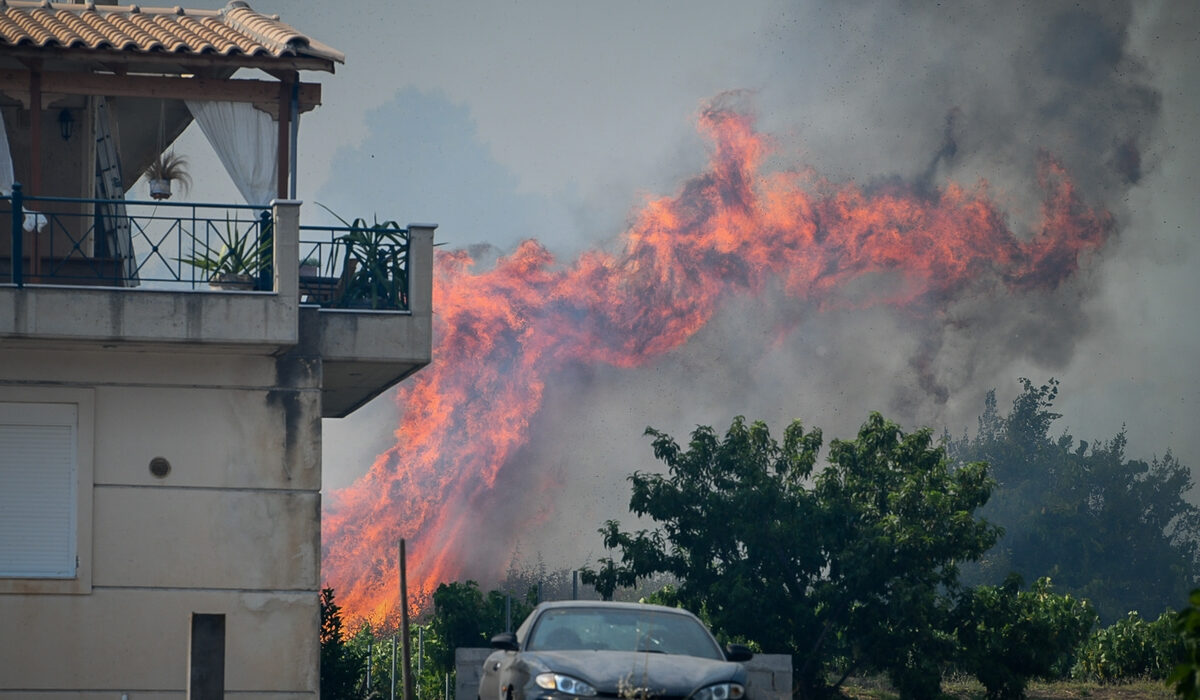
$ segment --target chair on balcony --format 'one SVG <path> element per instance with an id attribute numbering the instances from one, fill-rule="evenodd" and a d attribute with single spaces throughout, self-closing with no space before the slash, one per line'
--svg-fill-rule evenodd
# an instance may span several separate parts
<path id="1" fill-rule="evenodd" d="M 357 260 L 349 258 L 340 276 L 323 276 L 301 277 L 299 283 L 301 299 L 302 303 L 317 304 L 323 307 L 329 307 L 335 305 L 343 296 L 348 282 L 355 274 L 357 267 Z"/>

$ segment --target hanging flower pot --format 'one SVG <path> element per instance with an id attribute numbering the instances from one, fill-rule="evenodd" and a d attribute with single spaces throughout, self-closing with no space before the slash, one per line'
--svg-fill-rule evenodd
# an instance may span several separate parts
<path id="1" fill-rule="evenodd" d="M 149 182 L 149 188 L 150 196 L 156 200 L 161 200 L 171 198 L 171 180 L 167 179 L 151 179 Z"/>
<path id="2" fill-rule="evenodd" d="M 145 173 L 148 182 L 151 197 L 156 200 L 168 199 L 171 195 L 171 184 L 172 180 L 178 180 L 183 188 L 187 188 L 190 184 L 190 179 L 186 171 L 187 163 L 185 158 L 172 152 L 166 152 L 161 154 L 150 164 Z"/>

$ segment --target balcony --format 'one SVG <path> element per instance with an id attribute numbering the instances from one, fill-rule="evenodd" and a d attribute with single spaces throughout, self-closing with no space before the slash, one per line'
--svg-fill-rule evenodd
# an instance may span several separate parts
<path id="1" fill-rule="evenodd" d="M 124 349 L 155 348 L 185 351 L 271 355 L 294 352 L 321 358 L 323 377 L 323 417 L 343 416 L 431 361 L 432 226 L 356 221 L 344 226 L 300 226 L 300 202 L 278 199 L 268 208 L 238 205 L 24 196 L 18 184 L 10 196 L 0 197 L 0 338 L 5 346 Z"/>

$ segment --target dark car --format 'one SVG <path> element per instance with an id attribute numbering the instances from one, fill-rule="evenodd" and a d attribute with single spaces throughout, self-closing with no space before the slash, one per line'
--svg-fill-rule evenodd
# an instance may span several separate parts
<path id="1" fill-rule="evenodd" d="M 570 700 L 577 697 L 624 698 L 630 700 L 740 700 L 745 697 L 746 671 L 740 662 L 752 658 L 748 649 L 738 644 L 722 649 L 698 617 L 684 610 L 656 605 L 586 601 L 560 601 L 538 605 L 516 632 L 493 636 L 491 644 L 496 650 L 485 661 L 479 688 L 479 700 Z"/>

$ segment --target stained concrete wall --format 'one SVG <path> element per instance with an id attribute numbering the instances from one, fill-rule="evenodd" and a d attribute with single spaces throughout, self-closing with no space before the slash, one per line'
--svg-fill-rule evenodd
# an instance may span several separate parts
<path id="1" fill-rule="evenodd" d="M 300 332 L 297 272 L 299 202 L 275 202 L 275 291 L 241 293 L 0 285 L 0 402 L 73 403 L 80 407 L 77 501 L 78 568 L 74 579 L 0 579 L 0 698 L 146 700 L 185 698 L 191 614 L 224 614 L 226 621 L 225 697 L 261 700 L 313 699 L 319 693 L 320 467 L 322 414 L 341 415 L 430 361 L 433 226 L 413 228 L 410 257 L 413 307 L 409 313 L 338 312 L 329 323 L 339 331 L 354 326 L 352 338 Z M 149 465 L 160 457 L 171 465 L 166 475 L 153 475 Z M 326 359 L 338 369 L 327 375 Z"/>
<path id="2" fill-rule="evenodd" d="M 90 543 L 82 560 L 91 589 L 49 596 L 37 580 L 0 579 L 0 698 L 97 698 L 138 700 L 185 697 L 191 613 L 223 614 L 226 618 L 226 697 L 314 699 L 319 689 L 320 419 L 320 363 L 312 358 L 123 348 L 31 351 L 0 346 L 0 401 L 57 401 L 81 392 L 92 397 L 91 415 L 80 414 L 91 430 L 90 516 L 79 527 L 89 529 Z M 166 458 L 171 468 L 164 478 L 153 475 L 148 464 L 156 457 Z"/>

